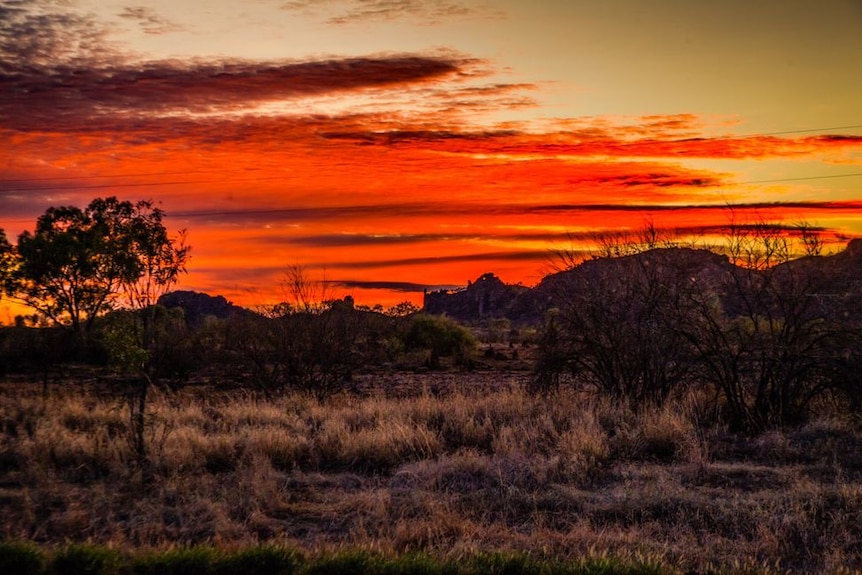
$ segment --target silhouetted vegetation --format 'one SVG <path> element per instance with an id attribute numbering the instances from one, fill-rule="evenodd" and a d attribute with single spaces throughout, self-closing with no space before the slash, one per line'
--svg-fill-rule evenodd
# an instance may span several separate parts
<path id="1" fill-rule="evenodd" d="M 439 316 L 420 314 L 412 317 L 404 336 L 405 347 L 409 350 L 426 350 L 428 354 L 428 366 L 434 369 L 439 368 L 439 358 L 453 356 L 457 365 L 464 366 L 468 364 L 472 353 L 476 348 L 476 344 L 472 334 L 467 328 L 444 316 Z"/>
<path id="2" fill-rule="evenodd" d="M 620 248 L 621 257 L 596 257 L 552 277 L 553 300 L 559 311 L 545 327 L 537 374 L 539 390 L 555 384 L 559 373 L 572 372 L 575 384 L 590 386 L 600 393 L 626 401 L 634 410 L 651 403 L 658 404 L 693 388 L 713 390 L 715 399 L 713 407 L 733 429 L 755 431 L 804 423 L 818 402 L 851 397 L 858 385 L 848 368 L 859 360 L 860 336 L 859 291 L 862 263 L 846 255 L 793 259 L 790 238 L 766 224 L 730 228 L 726 255 L 687 248 L 652 249 Z M 805 234 L 803 240 L 806 253 L 818 244 Z"/>

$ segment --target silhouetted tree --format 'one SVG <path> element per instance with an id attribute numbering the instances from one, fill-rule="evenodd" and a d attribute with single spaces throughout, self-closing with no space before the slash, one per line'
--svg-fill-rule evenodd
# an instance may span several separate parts
<path id="1" fill-rule="evenodd" d="M 731 259 L 736 265 L 727 267 L 711 289 L 692 290 L 688 313 L 679 317 L 679 329 L 694 348 L 706 379 L 720 390 L 729 421 L 736 429 L 757 431 L 772 427 L 798 424 L 807 417 L 812 403 L 833 385 L 832 373 L 848 332 L 839 317 L 830 311 L 830 301 L 816 296 L 830 291 L 822 276 L 791 260 L 790 241 L 778 228 L 764 225 L 733 226 L 727 243 Z"/>
<path id="2" fill-rule="evenodd" d="M 146 477 L 149 471 L 145 440 L 145 414 L 158 335 L 156 299 L 174 285 L 185 268 L 190 250 L 181 240 L 170 237 L 163 223 L 163 212 L 147 201 L 131 202 L 110 197 L 94 199 L 84 210 L 73 206 L 51 207 L 38 219 L 34 233 L 23 232 L 19 237 L 8 288 L 16 297 L 58 325 L 70 325 L 79 342 L 85 342 L 98 316 L 119 305 L 126 307 L 130 312 L 117 315 L 106 324 L 104 339 L 111 362 L 126 377 L 130 416 L 131 442 L 136 460 Z"/>
<path id="3" fill-rule="evenodd" d="M 367 326 L 360 320 L 367 312 L 356 310 L 350 297 L 339 300 L 328 297 L 326 280 L 314 281 L 301 266 L 292 266 L 286 271 L 284 287 L 285 294 L 291 301 L 264 308 L 260 316 L 237 318 L 228 322 L 228 334 L 226 344 L 249 371 L 256 388 L 268 395 L 287 389 L 302 391 L 323 398 L 344 387 L 360 363 L 358 343 L 364 337 Z"/>
<path id="4" fill-rule="evenodd" d="M 12 293 L 14 289 L 14 285 L 13 280 L 18 262 L 16 253 L 13 247 L 8 240 L 4 230 L 0 227 L 0 300 L 5 295 Z"/>
<path id="5" fill-rule="evenodd" d="M 570 350 L 557 324 L 557 310 L 554 310 L 542 328 L 539 336 L 534 378 L 528 383 L 528 392 L 546 394 L 559 390 L 562 376 L 574 368 L 574 362 L 570 361 Z"/>
<path id="6" fill-rule="evenodd" d="M 152 295 L 174 283 L 179 273 L 184 270 L 188 249 L 169 238 L 162 223 L 163 213 L 146 201 L 134 203 L 111 198 L 93 200 L 84 210 L 73 206 L 51 207 L 38 218 L 34 232 L 25 231 L 18 237 L 16 265 L 9 282 L 9 291 L 24 303 L 59 325 L 70 324 L 75 333 L 84 338 L 98 315 L 110 309 L 121 295 L 125 295 L 128 304 L 140 309 L 153 302 Z"/>
<path id="7" fill-rule="evenodd" d="M 420 308 L 411 302 L 407 301 L 403 301 L 386 309 L 385 314 L 392 317 L 405 317 L 420 312 Z"/>
<path id="8" fill-rule="evenodd" d="M 585 262 L 575 270 L 561 277 L 556 283 L 559 317 L 553 327 L 560 330 L 560 338 L 568 353 L 568 368 L 578 375 L 580 381 L 594 386 L 601 393 L 626 401 L 634 407 L 646 404 L 661 404 L 675 389 L 686 385 L 693 367 L 689 344 L 676 328 L 675 318 L 685 306 L 691 275 L 690 269 L 701 260 L 695 250 L 653 250 L 645 253 L 618 258 L 603 258 Z"/>

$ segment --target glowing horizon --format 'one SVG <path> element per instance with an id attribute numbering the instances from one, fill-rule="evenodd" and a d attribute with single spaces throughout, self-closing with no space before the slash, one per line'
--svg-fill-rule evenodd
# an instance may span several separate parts
<path id="1" fill-rule="evenodd" d="M 656 15 L 643 14 L 637 2 L 536 2 L 531 9 L 514 1 L 282 2 L 262 0 L 235 12 L 227 2 L 210 2 L 202 13 L 194 1 L 154 1 L 147 9 L 120 2 L 0 1 L 0 223 L 11 242 L 51 205 L 84 205 L 94 198 L 151 199 L 166 212 L 170 230 L 186 229 L 193 249 L 188 273 L 177 287 L 225 296 L 243 306 L 284 300 L 280 284 L 286 267 L 299 263 L 363 305 L 421 302 L 422 290 L 462 285 L 490 271 L 509 283 L 534 284 L 546 270 L 550 252 L 576 237 L 587 247 L 597 233 L 639 229 L 645 221 L 692 236 L 714 234 L 728 223 L 728 205 L 736 215 L 786 225 L 803 219 L 819 227 L 836 250 L 849 238 L 862 236 L 862 119 L 857 108 L 862 81 L 850 72 L 862 68 L 862 11 L 848 1 L 832 0 L 814 10 L 797 1 L 771 10 L 730 1 L 724 8 L 657 3 Z M 678 36 L 660 34 L 673 5 L 680 27 Z M 700 60 L 679 49 L 680 43 L 699 48 Z M 650 80 L 643 74 L 658 66 L 666 72 Z M 702 85 L 713 74 L 725 74 L 713 87 Z M 719 40 L 730 29 L 739 33 L 733 42 Z M 804 26 L 811 38 L 801 46 L 797 38 Z M 761 25 L 733 20 L 743 13 Z M 565 48 L 578 55 L 567 61 L 560 56 Z"/>

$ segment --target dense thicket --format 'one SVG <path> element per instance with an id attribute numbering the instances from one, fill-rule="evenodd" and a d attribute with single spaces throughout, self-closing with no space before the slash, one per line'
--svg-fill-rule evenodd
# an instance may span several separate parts
<path id="1" fill-rule="evenodd" d="M 664 402 L 668 397 L 696 389 L 709 390 L 715 397 L 714 407 L 733 428 L 754 431 L 802 423 L 817 402 L 835 398 L 847 405 L 858 404 L 861 387 L 858 368 L 862 343 L 862 315 L 859 311 L 862 281 L 862 244 L 855 242 L 839 255 L 791 259 L 784 239 L 769 235 L 740 238 L 729 256 L 686 248 L 662 248 L 620 257 L 594 259 L 559 274 L 550 281 L 556 308 L 545 325 L 538 365 L 539 389 L 558 386 L 560 374 L 568 374 L 572 381 L 629 403 L 633 407 Z"/>

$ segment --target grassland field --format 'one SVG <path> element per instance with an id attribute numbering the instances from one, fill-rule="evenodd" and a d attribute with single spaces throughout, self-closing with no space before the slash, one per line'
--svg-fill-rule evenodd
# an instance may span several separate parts
<path id="1" fill-rule="evenodd" d="M 862 425 L 858 419 L 834 415 L 825 404 L 816 419 L 799 429 L 771 431 L 757 436 L 735 435 L 710 419 L 696 393 L 637 413 L 570 387 L 544 397 L 524 392 L 530 371 L 497 369 L 471 372 L 381 372 L 359 376 L 353 390 L 323 400 L 292 393 L 268 398 L 243 390 L 196 384 L 176 391 L 158 388 L 151 396 L 146 419 L 151 481 L 143 481 L 130 449 L 128 408 L 110 382 L 80 375 L 45 391 L 40 384 L 6 378 L 0 385 L 0 568 L 5 553 L 32 554 L 46 574 L 71 553 L 108 553 L 93 573 L 218 572 L 215 553 L 251 550 L 290 557 L 266 572 L 567 573 L 846 573 L 862 571 Z M 152 558 L 183 552 L 210 567 L 175 571 Z"/>

